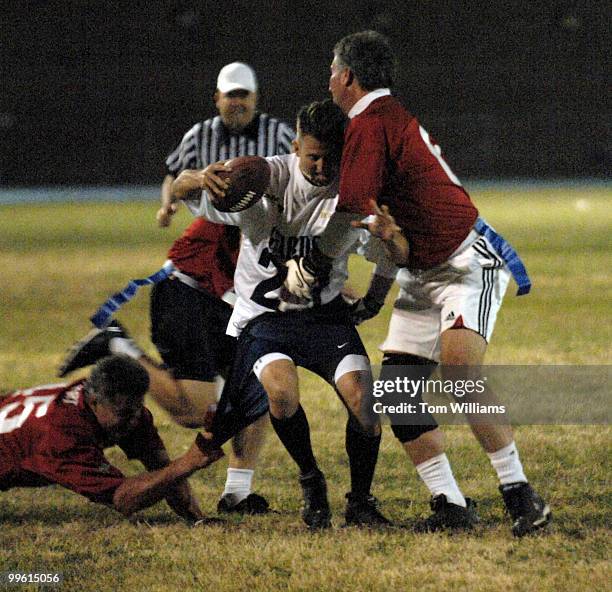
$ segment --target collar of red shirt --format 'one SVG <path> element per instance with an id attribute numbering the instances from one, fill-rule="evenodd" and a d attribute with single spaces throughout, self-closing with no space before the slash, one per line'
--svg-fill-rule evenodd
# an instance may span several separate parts
<path id="1" fill-rule="evenodd" d="M 383 96 L 386 96 L 391 94 L 390 88 L 379 88 L 372 91 L 367 94 L 357 101 L 350 110 L 348 114 L 348 118 L 353 118 L 361 113 L 375 100 Z"/>

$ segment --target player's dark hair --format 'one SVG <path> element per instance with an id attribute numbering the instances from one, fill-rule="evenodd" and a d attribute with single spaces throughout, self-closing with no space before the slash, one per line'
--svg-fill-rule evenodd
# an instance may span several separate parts
<path id="1" fill-rule="evenodd" d="M 344 37 L 334 46 L 334 54 L 340 67 L 349 67 L 362 89 L 369 91 L 379 88 L 389 88 L 393 86 L 395 67 L 395 57 L 387 37 L 375 31 L 368 30 L 352 34 Z"/>
<path id="2" fill-rule="evenodd" d="M 327 146 L 332 150 L 340 153 L 343 147 L 346 119 L 339 107 L 335 105 L 331 99 L 326 99 L 322 101 L 315 101 L 309 104 L 302 106 L 297 115 L 297 125 L 298 133 L 302 135 L 311 135 L 319 141 Z"/>
<path id="3" fill-rule="evenodd" d="M 143 397 L 149 387 L 149 375 L 142 365 L 135 360 L 125 355 L 112 355 L 101 359 L 95 366 L 85 384 L 85 388 L 88 396 L 114 403 L 120 397 L 132 400 Z"/>

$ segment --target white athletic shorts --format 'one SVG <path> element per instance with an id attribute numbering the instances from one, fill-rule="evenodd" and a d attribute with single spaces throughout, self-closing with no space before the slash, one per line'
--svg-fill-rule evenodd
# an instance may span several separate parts
<path id="1" fill-rule="evenodd" d="M 387 337 L 380 347 L 383 352 L 395 352 L 408 353 L 439 362 L 441 333 L 452 328 L 468 328 L 482 335 L 488 342 L 492 334 L 497 315 L 510 279 L 510 273 L 504 262 L 484 236 L 473 230 L 446 262 L 429 270 L 412 272 L 401 268 L 396 278 L 401 290 L 394 306 Z"/>

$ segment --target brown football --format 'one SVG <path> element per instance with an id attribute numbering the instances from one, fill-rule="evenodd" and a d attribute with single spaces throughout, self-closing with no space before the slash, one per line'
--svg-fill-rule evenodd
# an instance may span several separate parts
<path id="1" fill-rule="evenodd" d="M 215 198 L 213 202 L 215 208 L 220 211 L 233 213 L 243 211 L 258 202 L 263 196 L 269 184 L 270 178 L 270 168 L 268 163 L 264 158 L 257 156 L 244 156 L 232 158 L 224 163 L 232 168 L 232 172 L 222 172 L 217 174 L 222 178 L 229 181 L 230 185 L 223 198 Z"/>

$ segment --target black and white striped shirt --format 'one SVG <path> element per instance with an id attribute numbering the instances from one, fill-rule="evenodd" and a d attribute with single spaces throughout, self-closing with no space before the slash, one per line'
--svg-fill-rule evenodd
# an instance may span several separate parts
<path id="1" fill-rule="evenodd" d="M 247 155 L 268 156 L 288 154 L 292 152 L 291 142 L 295 136 L 294 130 L 283 121 L 260 112 L 254 119 L 240 134 L 230 132 L 223 123 L 219 115 L 195 125 L 186 133 L 178 147 L 166 159 L 167 173 L 175 177 L 184 169 L 201 169 L 214 162 L 234 157 Z"/>

